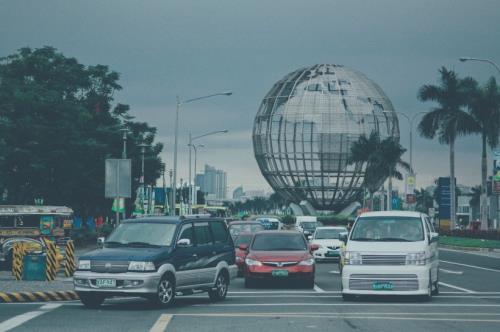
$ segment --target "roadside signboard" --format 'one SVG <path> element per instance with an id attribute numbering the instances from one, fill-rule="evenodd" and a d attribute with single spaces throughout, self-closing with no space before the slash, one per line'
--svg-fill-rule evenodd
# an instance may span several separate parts
<path id="1" fill-rule="evenodd" d="M 451 219 L 451 202 L 450 193 L 451 195 L 450 186 L 450 177 L 440 177 L 438 180 L 438 198 L 439 208 L 438 213 L 440 219 Z"/>
<path id="2" fill-rule="evenodd" d="M 493 154 L 494 166 L 493 170 L 492 183 L 492 193 L 498 195 L 500 194 L 500 151 L 494 151 Z"/>
<path id="3" fill-rule="evenodd" d="M 131 198 L 131 159 L 105 159 L 105 198 Z"/>

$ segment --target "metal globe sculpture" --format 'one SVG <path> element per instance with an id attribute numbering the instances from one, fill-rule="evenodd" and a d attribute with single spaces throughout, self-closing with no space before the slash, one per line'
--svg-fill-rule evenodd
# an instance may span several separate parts
<path id="1" fill-rule="evenodd" d="M 275 191 L 292 202 L 299 203 L 305 199 L 315 208 L 321 210 L 338 210 L 355 200 L 363 189 L 364 164 L 348 164 L 351 146 L 363 134 L 367 136 L 373 131 L 378 132 L 381 138 L 392 137 L 399 140 L 399 129 L 397 117 L 390 101 L 379 86 L 360 72 L 339 65 L 323 64 L 299 69 L 287 75 L 273 86 L 262 101 L 254 122 L 253 133 L 253 143 L 255 158 L 264 177 Z"/>

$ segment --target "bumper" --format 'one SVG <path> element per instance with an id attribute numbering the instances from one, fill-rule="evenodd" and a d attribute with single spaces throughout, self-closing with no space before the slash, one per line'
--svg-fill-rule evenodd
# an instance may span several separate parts
<path id="1" fill-rule="evenodd" d="M 426 295 L 428 292 L 430 266 L 365 266 L 359 265 L 355 266 L 349 265 L 344 265 L 342 272 L 342 293 L 356 295 Z"/>
<path id="2" fill-rule="evenodd" d="M 313 255 L 315 259 L 320 260 L 338 260 L 340 257 L 340 250 L 338 249 L 333 250 L 331 249 L 327 249 L 321 248 L 313 252 Z"/>
<path id="3" fill-rule="evenodd" d="M 124 273 L 95 273 L 87 271 L 76 271 L 73 277 L 74 288 L 76 292 L 94 292 L 120 294 L 145 294 L 156 293 L 161 274 L 155 272 L 151 273 L 134 273 L 130 272 Z M 96 279 L 111 279 L 116 280 L 116 287 L 104 288 L 100 288 L 96 286 Z"/>
<path id="4" fill-rule="evenodd" d="M 314 266 L 300 266 L 296 265 L 291 267 L 283 267 L 257 266 L 248 266 L 245 272 L 245 277 L 255 279 L 309 279 L 314 278 Z M 288 272 L 287 276 L 273 276 L 273 270 L 285 270 Z"/>

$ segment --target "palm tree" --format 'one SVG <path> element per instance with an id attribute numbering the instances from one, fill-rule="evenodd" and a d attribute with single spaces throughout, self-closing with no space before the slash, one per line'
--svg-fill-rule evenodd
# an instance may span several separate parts
<path id="1" fill-rule="evenodd" d="M 471 188 L 471 198 L 469 202 L 470 205 L 472 210 L 472 217 L 474 221 L 476 216 L 477 216 L 477 212 L 479 205 L 480 207 L 481 190 L 481 186 L 475 186 Z"/>
<path id="2" fill-rule="evenodd" d="M 406 150 L 401 146 L 397 140 L 391 137 L 381 140 L 378 133 L 372 132 L 368 138 L 363 134 L 351 147 L 351 154 L 349 159 L 349 163 L 366 163 L 364 182 L 364 186 L 370 193 L 370 197 L 373 197 L 373 193 L 378 190 L 385 180 L 389 179 L 388 187 L 389 195 L 388 207 L 391 203 L 392 187 L 392 177 L 402 181 L 403 176 L 399 170 L 400 167 L 408 171 L 410 170 L 410 165 L 400 158 Z"/>
<path id="3" fill-rule="evenodd" d="M 415 191 L 417 204 L 416 205 L 416 210 L 421 212 L 424 213 L 428 213 L 429 208 L 433 208 L 433 196 L 427 191 L 423 188 L 419 189 L 421 190 L 416 189 Z"/>
<path id="4" fill-rule="evenodd" d="M 482 139 L 481 174 L 482 181 L 481 186 L 480 210 L 481 222 L 481 229 L 486 230 L 488 226 L 487 191 L 487 146 L 493 149 L 497 147 L 499 142 L 500 128 L 500 93 L 499 88 L 494 77 L 491 77 L 487 83 L 482 87 L 476 88 L 471 98 L 469 106 L 470 113 L 476 122 Z"/>
<path id="5" fill-rule="evenodd" d="M 422 101 L 434 101 L 439 105 L 424 115 L 418 127 L 421 136 L 432 139 L 437 136 L 440 143 L 449 145 L 450 171 L 450 188 L 451 202 L 455 202 L 455 159 L 454 155 L 455 151 L 455 141 L 457 136 L 466 135 L 477 132 L 478 128 L 476 123 L 470 114 L 463 110 L 463 107 L 467 105 L 471 93 L 476 85 L 476 82 L 470 78 L 460 79 L 454 71 L 442 67 L 439 71 L 440 74 L 439 85 L 425 85 L 421 87 L 418 93 L 418 98 Z M 456 225 L 455 204 L 451 204 L 451 226 L 452 228 Z"/>

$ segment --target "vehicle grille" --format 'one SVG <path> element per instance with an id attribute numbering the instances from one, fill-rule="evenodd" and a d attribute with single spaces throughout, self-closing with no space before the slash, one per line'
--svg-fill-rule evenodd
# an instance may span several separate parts
<path id="1" fill-rule="evenodd" d="M 365 265 L 405 265 L 406 263 L 406 256 L 404 255 L 362 255 L 362 264 Z"/>
<path id="2" fill-rule="evenodd" d="M 265 266 L 282 267 L 287 267 L 296 265 L 299 262 L 262 262 Z"/>
<path id="3" fill-rule="evenodd" d="M 349 282 L 349 288 L 352 290 L 373 290 L 373 284 L 376 282 L 390 282 L 393 286 L 392 291 L 414 291 L 418 290 L 418 280 L 417 275 L 411 274 L 351 274 Z"/>
<path id="4" fill-rule="evenodd" d="M 340 247 L 336 246 L 327 246 L 327 248 L 332 250 L 336 250 Z"/>
<path id="5" fill-rule="evenodd" d="M 127 272 L 129 264 L 129 262 L 127 261 L 91 261 L 91 270 L 92 272 L 103 273 L 122 273 Z"/>

